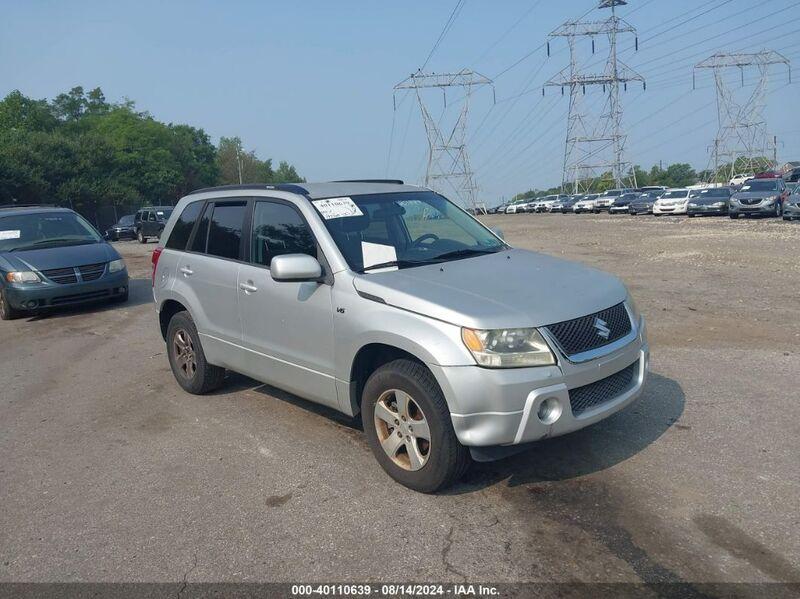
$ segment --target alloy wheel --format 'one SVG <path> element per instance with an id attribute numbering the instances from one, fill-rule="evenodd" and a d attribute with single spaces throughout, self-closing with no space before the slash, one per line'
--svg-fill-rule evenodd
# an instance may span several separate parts
<path id="1" fill-rule="evenodd" d="M 374 424 L 380 444 L 387 456 L 397 465 L 407 471 L 418 471 L 428 462 L 431 449 L 431 435 L 428 422 L 420 406 L 409 394 L 397 389 L 390 389 L 381 394 L 375 406 L 374 415 Z"/>
<path id="2" fill-rule="evenodd" d="M 173 336 L 173 350 L 176 363 L 182 376 L 188 380 L 193 378 L 197 370 L 197 366 L 195 352 L 191 336 L 183 329 L 178 329 Z"/>

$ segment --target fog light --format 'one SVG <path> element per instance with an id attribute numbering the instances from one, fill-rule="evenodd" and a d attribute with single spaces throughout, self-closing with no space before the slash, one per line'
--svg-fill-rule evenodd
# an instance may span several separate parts
<path id="1" fill-rule="evenodd" d="M 31 309 L 36 308 L 38 303 L 37 301 L 31 300 L 26 303 L 26 308 Z"/>
<path id="2" fill-rule="evenodd" d="M 562 415 L 562 407 L 559 401 L 554 398 L 548 398 L 543 401 L 540 404 L 537 411 L 537 416 L 541 422 L 547 425 L 553 424 Z"/>

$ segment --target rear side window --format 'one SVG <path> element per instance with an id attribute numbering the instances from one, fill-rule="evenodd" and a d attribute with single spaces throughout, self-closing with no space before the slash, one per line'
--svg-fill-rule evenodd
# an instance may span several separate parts
<path id="1" fill-rule="evenodd" d="M 252 261 L 257 264 L 269 266 L 273 257 L 286 254 L 305 254 L 317 257 L 316 243 L 309 228 L 298 212 L 290 206 L 278 203 L 261 201 L 256 203 L 253 216 L 252 235 Z"/>
<path id="2" fill-rule="evenodd" d="M 199 223 L 190 248 L 191 251 L 205 253 L 206 249 L 208 234 L 209 224 L 214 205 L 213 203 L 208 203 L 204 211 Z"/>
<path id="3" fill-rule="evenodd" d="M 171 249 L 184 250 L 197 220 L 203 205 L 203 201 L 197 201 L 187 205 L 176 222 L 164 247 Z"/>
<path id="4" fill-rule="evenodd" d="M 234 203 L 220 203 L 214 205 L 208 234 L 207 253 L 211 255 L 232 259 L 241 259 L 241 248 L 242 232 L 246 208 L 246 202 L 238 202 Z"/>

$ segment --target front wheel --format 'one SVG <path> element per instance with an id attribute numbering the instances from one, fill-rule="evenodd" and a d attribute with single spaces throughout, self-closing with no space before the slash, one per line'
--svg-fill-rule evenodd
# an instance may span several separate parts
<path id="1" fill-rule="evenodd" d="M 147 239 L 143 234 L 142 230 L 137 231 L 137 239 L 140 244 L 144 244 L 147 243 Z"/>
<path id="2" fill-rule="evenodd" d="M 783 213 L 782 206 L 783 205 L 779 202 L 776 203 L 775 212 L 775 217 L 781 217 Z"/>
<path id="3" fill-rule="evenodd" d="M 732 219 L 737 219 L 739 218 L 739 214 L 733 213 L 729 213 L 729 217 Z"/>
<path id="4" fill-rule="evenodd" d="M 381 367 L 368 378 L 362 396 L 362 418 L 368 442 L 379 464 L 396 481 L 411 489 L 426 493 L 432 493 L 451 485 L 463 475 L 470 463 L 469 450 L 459 443 L 452 425 L 451 416 L 443 394 L 432 374 L 420 363 L 400 358 Z"/>
<path id="5" fill-rule="evenodd" d="M 22 316 L 22 312 L 14 308 L 8 303 L 2 290 L 0 290 L 0 319 L 5 320 L 11 320 L 19 318 Z"/>
<path id="6" fill-rule="evenodd" d="M 204 394 L 214 390 L 222 385 L 225 374 L 225 369 L 208 363 L 201 345 L 198 333 L 192 318 L 185 310 L 174 315 L 169 323 L 167 333 L 167 350 L 170 366 L 177 381 L 183 389 L 192 394 Z"/>

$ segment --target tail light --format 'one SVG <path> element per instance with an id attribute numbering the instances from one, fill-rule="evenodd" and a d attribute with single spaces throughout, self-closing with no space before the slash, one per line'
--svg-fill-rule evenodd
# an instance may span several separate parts
<path id="1" fill-rule="evenodd" d="M 162 247 L 157 247 L 153 250 L 151 259 L 152 265 L 152 284 L 154 287 L 155 281 L 155 275 L 158 262 L 163 249 Z"/>

